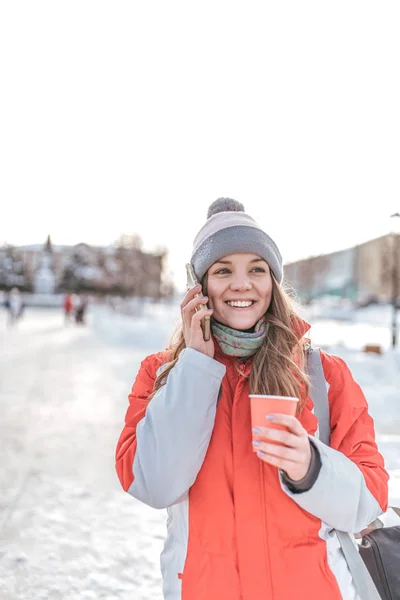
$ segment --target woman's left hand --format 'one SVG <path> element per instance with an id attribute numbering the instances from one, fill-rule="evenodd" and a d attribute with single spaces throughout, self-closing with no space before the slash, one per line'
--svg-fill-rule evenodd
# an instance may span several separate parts
<path id="1" fill-rule="evenodd" d="M 265 462 L 285 471 L 289 478 L 295 481 L 299 481 L 305 477 L 309 470 L 312 454 L 308 434 L 296 417 L 288 415 L 277 414 L 275 415 L 270 415 L 266 418 L 272 423 L 287 427 L 289 431 L 263 427 L 253 429 L 253 434 L 279 443 L 279 445 L 260 440 L 253 440 L 253 446 L 257 451 L 257 455 Z"/>

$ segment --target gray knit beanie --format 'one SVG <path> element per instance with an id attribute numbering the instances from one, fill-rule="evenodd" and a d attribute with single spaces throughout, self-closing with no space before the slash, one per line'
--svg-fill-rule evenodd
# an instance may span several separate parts
<path id="1" fill-rule="evenodd" d="M 283 267 L 281 255 L 275 243 L 245 211 L 244 206 L 238 201 L 227 198 L 219 198 L 211 204 L 208 210 L 206 222 L 200 230 L 194 241 L 191 262 L 200 281 L 212 264 L 225 256 L 236 253 L 250 253 L 257 254 L 268 263 L 279 284 L 283 278 Z"/>

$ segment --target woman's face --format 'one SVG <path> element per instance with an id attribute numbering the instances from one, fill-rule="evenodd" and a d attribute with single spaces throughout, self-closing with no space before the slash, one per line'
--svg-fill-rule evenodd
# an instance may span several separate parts
<path id="1" fill-rule="evenodd" d="M 241 253 L 226 256 L 211 266 L 208 271 L 208 278 L 207 287 L 210 307 L 214 310 L 213 317 L 221 323 L 235 329 L 244 330 L 252 328 L 268 310 L 271 301 L 272 291 L 272 279 L 269 266 L 266 261 L 254 254 Z"/>

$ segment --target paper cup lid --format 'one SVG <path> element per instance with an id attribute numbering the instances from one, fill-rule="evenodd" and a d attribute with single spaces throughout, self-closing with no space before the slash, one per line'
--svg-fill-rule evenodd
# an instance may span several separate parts
<path id="1" fill-rule="evenodd" d="M 282 396 L 263 394 L 249 394 L 250 399 L 251 398 L 269 398 L 279 400 L 290 401 L 294 401 L 299 402 L 299 399 L 295 397 Z"/>

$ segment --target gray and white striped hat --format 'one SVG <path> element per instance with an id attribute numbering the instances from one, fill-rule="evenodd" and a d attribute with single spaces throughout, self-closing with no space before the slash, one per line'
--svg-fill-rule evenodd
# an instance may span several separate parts
<path id="1" fill-rule="evenodd" d="M 191 262 L 200 281 L 211 265 L 225 256 L 236 253 L 252 253 L 258 255 L 268 263 L 277 281 L 281 282 L 283 278 L 283 268 L 282 257 L 276 244 L 245 211 L 244 207 L 240 202 L 227 198 L 219 198 L 211 204 L 208 210 L 206 222 L 200 230 L 194 241 Z"/>

